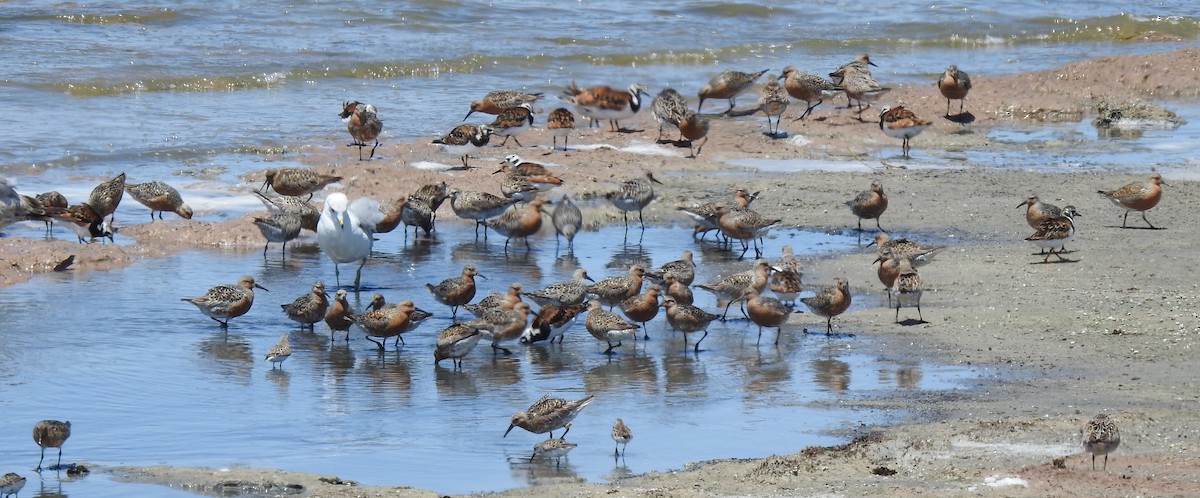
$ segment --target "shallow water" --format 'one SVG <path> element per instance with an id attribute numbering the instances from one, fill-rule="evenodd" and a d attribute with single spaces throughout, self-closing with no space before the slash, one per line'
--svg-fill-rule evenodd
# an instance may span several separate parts
<path id="1" fill-rule="evenodd" d="M 381 353 L 355 329 L 351 342 L 333 341 L 323 323 L 314 332 L 301 331 L 276 307 L 305 292 L 316 278 L 333 284 L 332 264 L 310 245 L 297 244 L 284 261 L 278 252 L 187 252 L 110 272 L 52 274 L 0 291 L 0 313 L 7 322 L 0 334 L 0 380 L 4 393 L 0 405 L 0 469 L 31 469 L 38 452 L 29 438 L 30 423 L 42 418 L 70 419 L 75 433 L 65 446 L 64 461 L 116 465 L 241 465 L 315 471 L 371 484 L 407 484 L 449 493 L 511 488 L 552 476 L 578 476 L 594 482 L 625 474 L 668 469 L 708 458 L 761 456 L 838 441 L 822 432 L 849 424 L 881 422 L 896 414 L 833 408 L 822 402 L 906 391 L 960 389 L 980 373 L 969 369 L 872 355 L 864 338 L 805 333 L 801 329 L 823 330 L 824 321 L 806 313 L 795 316 L 775 347 L 771 330 L 756 347 L 756 327 L 743 318 L 712 325 L 698 355 L 685 350 L 681 336 L 668 330 L 662 315 L 649 323 L 650 342 L 625 343 L 610 359 L 579 322 L 562 345 L 511 345 L 513 356 L 494 356 L 485 343 L 467 356 L 462 371 L 432 363 L 435 334 L 451 322 L 448 308 L 435 302 L 421 284 L 457 275 L 464 263 L 475 263 L 485 276 L 478 297 L 518 280 L 531 290 L 566 278 L 580 264 L 596 278 L 623 273 L 634 260 L 656 265 L 678 258 L 681 249 L 695 249 L 700 283 L 750 266 L 727 250 L 688 241 L 689 229 L 651 227 L 640 238 L 635 226 L 626 245 L 622 226 L 579 235 L 574 257 L 555 252 L 552 236 L 535 237 L 533 251 L 511 247 L 506 257 L 500 236 L 475 243 L 469 225 L 443 222 L 433 238 L 405 243 L 400 233 L 384 234 L 362 276 L 366 290 L 354 296 L 360 307 L 377 291 L 393 302 L 409 298 L 436 316 L 405 337 L 407 345 Z M 580 445 L 559 467 L 540 459 L 529 463 L 532 445 L 542 437 L 518 429 L 501 438 L 511 413 L 525 408 L 544 392 L 571 399 L 594 393 L 598 399 L 577 418 L 567 439 Z M 258 291 L 252 312 L 232 320 L 227 334 L 178 297 L 200 294 L 212 284 L 234 281 L 241 274 L 252 274 L 269 292 Z M 782 229 L 766 241 L 765 254 L 777 257 L 783 244 L 792 244 L 799 255 L 852 250 L 854 237 Z M 61 485 L 90 496 L 123 496 L 133 491 L 103 475 Z M 608 432 L 614 417 L 623 417 L 636 433 L 624 458 L 615 460 Z M 278 371 L 262 358 L 282 332 L 289 332 L 295 352 Z M 715 310 L 714 297 L 697 289 L 698 305 Z M 868 298 L 855 307 L 875 305 Z"/>

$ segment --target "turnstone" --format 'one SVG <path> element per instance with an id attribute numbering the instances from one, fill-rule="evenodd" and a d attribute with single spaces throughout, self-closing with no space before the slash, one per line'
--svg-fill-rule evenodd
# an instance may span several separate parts
<path id="1" fill-rule="evenodd" d="M 904 157 L 908 157 L 910 148 L 909 140 L 917 135 L 933 124 L 918 117 L 912 112 L 902 106 L 889 107 L 885 106 L 880 112 L 879 126 L 885 135 L 894 138 L 899 138 L 903 140 L 902 148 Z"/>

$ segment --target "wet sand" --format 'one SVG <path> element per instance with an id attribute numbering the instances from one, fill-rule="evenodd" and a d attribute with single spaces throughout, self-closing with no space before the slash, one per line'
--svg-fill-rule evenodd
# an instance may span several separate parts
<path id="1" fill-rule="evenodd" d="M 516 152 L 530 160 L 560 164 L 567 191 L 586 199 L 648 169 L 664 182 L 659 199 L 646 210 L 646 222 L 687 226 L 674 207 L 725 198 L 735 185 L 764 192 L 755 209 L 782 218 L 785 225 L 842 231 L 856 222 L 843 203 L 874 180 L 880 180 L 892 201 L 881 223 L 893 233 L 948 246 L 932 264 L 919 268 L 927 289 L 922 304 L 925 324 L 895 323 L 872 266 L 873 250 L 804 261 L 806 284 L 828 284 L 841 275 L 850 279 L 856 302 L 874 303 L 834 319 L 837 327 L 880 339 L 880 355 L 921 357 L 982 368 L 987 375 L 971 390 L 856 401 L 866 408 L 893 410 L 907 418 L 887 427 L 846 427 L 846 446 L 797 449 L 797 453 L 758 459 L 702 462 L 677 471 L 640 475 L 610 483 L 551 482 L 498 496 L 613 496 L 830 495 L 957 496 L 988 488 L 987 479 L 1018 475 L 1028 483 L 995 491 L 1006 496 L 1200 496 L 1200 451 L 1194 443 L 1200 423 L 1192 358 L 1200 332 L 1200 289 L 1188 268 L 1198 256 L 1193 235 L 1199 222 L 1184 208 L 1199 205 L 1196 182 L 1168 179 L 1163 201 L 1147 217 L 1164 230 L 1120 229 L 1122 211 L 1097 194 L 1148 176 L 1092 172 L 1048 174 L 1025 171 L 993 171 L 964 164 L 962 169 L 907 169 L 899 156 L 900 141 L 881 135 L 869 109 L 863 123 L 828 101 L 806 122 L 783 122 L 792 139 L 769 140 L 763 118 L 717 118 L 700 159 L 636 154 L 605 148 L 552 152 L 545 149 L 490 149 L 471 162 L 480 169 L 448 172 L 417 170 L 408 166 L 425 160 L 452 165 L 458 160 L 424 143 L 384 144 L 380 161 L 358 163 L 352 149 L 326 144 L 302 148 L 300 157 L 315 170 L 343 175 L 342 191 L 389 201 L 419 184 L 444 180 L 455 187 L 499 192 L 495 168 L 499 157 Z M 966 126 L 942 118 L 946 103 L 932 86 L 898 86 L 887 102 L 904 104 L 936 125 L 913 140 L 914 152 L 1007 147 L 987 140 L 987 129 L 1049 121 L 1089 119 L 1098 99 L 1148 98 L 1194 103 L 1200 88 L 1200 50 L 1190 49 L 1142 56 L 1104 57 L 1045 71 L 992 78 L 977 70 L 967 108 L 975 119 Z M 80 255 L 75 271 L 104 270 L 185 247 L 262 247 L 256 228 L 244 217 L 213 225 L 202 221 L 171 221 L 125 227 L 122 233 L 139 241 L 132 246 L 82 246 L 60 241 L 0 239 L 0 280 L 5 286 L 51 267 L 68 254 Z M 212 470 L 155 467 L 110 470 L 140 481 L 201 486 L 233 481 L 301 484 L 313 496 L 436 496 L 430 490 L 329 484 L 312 475 L 261 469 Z M 1083 214 L 1066 262 L 1045 264 L 1025 238 L 1032 233 L 1016 205 L 1031 193 L 1057 205 L 1073 204 Z M 1093 472 L 1077 441 L 1082 422 L 1103 411 L 1121 426 L 1122 445 L 1109 459 L 1110 470 Z M 848 162 L 847 171 L 739 174 L 716 158 L 802 158 Z M 652 142 L 657 130 L 646 115 L 625 124 L 646 131 L 619 135 L 593 128 L 572 137 L 571 144 Z M 617 210 L 601 206 L 587 212 L 589 225 L 620 222 Z M 792 316 L 788 328 L 821 327 L 824 322 L 807 313 Z M 525 144 L 549 143 L 543 131 L 536 129 L 520 137 Z M 438 221 L 458 223 L 446 205 Z M 901 318 L 915 317 L 915 310 L 903 309 Z M 1135 212 L 1129 225 L 1144 226 Z M 576 242 L 589 243 L 586 232 Z"/>

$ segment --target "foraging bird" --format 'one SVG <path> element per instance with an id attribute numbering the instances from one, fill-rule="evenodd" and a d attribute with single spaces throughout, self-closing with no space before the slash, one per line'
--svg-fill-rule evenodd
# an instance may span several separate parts
<path id="1" fill-rule="evenodd" d="M 504 438 L 516 426 L 535 434 L 548 433 L 553 439 L 553 431 L 561 428 L 565 429 L 560 439 L 570 430 L 571 421 L 578 416 L 581 410 L 593 401 L 595 395 L 590 395 L 578 400 L 568 400 L 551 396 L 547 393 L 533 403 L 527 410 L 517 412 L 512 416 L 510 425 L 504 434 Z"/>
<path id="2" fill-rule="evenodd" d="M 7 498 L 11 496 L 16 496 L 26 483 L 27 479 L 26 478 L 15 473 L 10 472 L 0 477 L 0 497 Z"/>
<path id="3" fill-rule="evenodd" d="M 643 103 L 641 96 L 646 94 L 644 86 L 636 83 L 629 86 L 627 91 L 617 90 L 607 86 L 597 86 L 586 89 L 580 89 L 573 81 L 564 92 L 565 100 L 573 105 L 577 112 L 590 119 L 595 123 L 604 119 L 610 120 L 611 131 L 620 132 L 619 120 L 634 116 L 640 109 Z"/>
<path id="4" fill-rule="evenodd" d="M 268 185 L 279 194 L 287 196 L 302 196 L 307 194 L 310 201 L 315 192 L 341 180 L 340 176 L 322 174 L 303 168 L 284 167 L 286 168 L 272 168 L 264 171 L 265 180 L 263 186 L 259 189 L 265 192 Z"/>
<path id="5" fill-rule="evenodd" d="M 556 467 L 561 465 L 561 458 L 577 446 L 577 444 L 568 442 L 561 438 L 551 438 L 539 442 L 534 445 L 532 454 L 529 461 L 531 462 L 539 455 L 544 455 L 549 458 L 554 458 L 556 461 Z"/>
<path id="6" fill-rule="evenodd" d="M 836 92 L 844 91 L 841 87 L 819 76 L 800 71 L 794 66 L 789 65 L 782 70 L 784 86 L 788 94 L 793 98 L 804 101 L 807 109 L 794 120 L 800 120 L 808 116 L 816 107 L 822 103 L 825 97 L 832 96 Z M 816 100 L 816 104 L 811 103 Z"/>
<path id="7" fill-rule="evenodd" d="M 689 148 L 689 158 L 697 158 L 707 141 L 707 136 L 710 126 L 709 120 L 705 117 L 689 110 L 685 112 L 683 117 L 680 122 L 679 127 L 680 132 L 684 139 L 688 142 Z M 693 149 L 693 145 L 698 139 L 701 143 Z"/>
<path id="8" fill-rule="evenodd" d="M 1123 219 L 1122 228 L 1126 228 L 1127 217 L 1130 211 L 1140 211 L 1144 220 L 1151 229 L 1157 228 L 1147 220 L 1144 212 L 1156 206 L 1161 199 L 1163 191 L 1161 186 L 1166 184 L 1159 173 L 1153 173 L 1145 183 L 1137 182 L 1130 183 L 1118 189 L 1110 191 L 1097 191 L 1116 205 L 1126 210 Z"/>
<path id="9" fill-rule="evenodd" d="M 1044 250 L 1049 248 L 1049 252 L 1045 255 L 1043 263 L 1048 262 L 1049 255 L 1056 255 L 1060 261 L 1067 261 L 1062 255 L 1062 248 L 1066 243 L 1071 241 L 1075 233 L 1073 221 L 1075 217 L 1081 216 L 1072 205 L 1064 207 L 1060 216 L 1046 220 L 1040 224 L 1035 233 L 1026 239 Z M 1060 248 L 1058 252 L 1053 251 L 1056 247 Z"/>
<path id="10" fill-rule="evenodd" d="M 111 225 L 95 210 L 89 204 L 70 205 L 67 209 L 53 208 L 45 208 L 44 210 L 50 218 L 59 221 L 77 236 L 80 243 L 84 243 L 85 237 L 89 244 L 97 238 L 107 237 L 112 242 L 113 236 Z"/>
<path id="11" fill-rule="evenodd" d="M 490 125 L 495 136 L 501 136 L 505 137 L 500 146 L 504 146 L 509 138 L 513 139 L 517 146 L 522 146 L 516 138 L 519 134 L 530 127 L 534 124 L 534 120 L 531 103 L 524 103 L 517 106 L 506 109 L 501 112 Z"/>
<path id="12" fill-rule="evenodd" d="M 816 295 L 810 297 L 802 298 L 801 302 L 805 304 L 813 314 L 827 318 L 827 335 L 833 335 L 832 318 L 841 314 L 849 308 L 852 300 L 847 279 L 840 277 L 835 280 L 835 285 L 822 288 Z"/>
<path id="13" fill-rule="evenodd" d="M 58 448 L 58 459 L 55 468 L 61 467 L 62 444 L 71 436 L 71 423 L 68 421 L 47 420 L 38 421 L 33 428 L 32 435 L 34 442 L 40 446 L 41 450 L 41 456 L 36 471 L 40 472 L 42 469 L 42 464 L 44 460 L 44 452 L 46 448 Z"/>
<path id="14" fill-rule="evenodd" d="M 958 69 L 956 65 L 949 65 L 937 81 L 937 85 L 941 93 L 947 100 L 947 106 L 946 117 L 950 117 L 950 100 L 960 100 L 960 116 L 963 112 L 963 108 L 965 104 L 965 99 L 972 85 L 969 75 L 965 72 Z"/>
<path id="15" fill-rule="evenodd" d="M 699 113 L 706 99 L 728 99 L 730 106 L 725 113 L 732 111 L 736 104 L 736 97 L 750 89 L 758 78 L 769 70 L 764 70 L 754 73 L 741 72 L 731 69 L 727 69 L 712 78 L 708 83 L 701 87 L 698 93 L 699 101 L 697 111 Z"/>
<path id="16" fill-rule="evenodd" d="M 703 331 L 704 335 L 694 344 L 694 352 L 698 354 L 700 343 L 708 336 L 707 327 L 713 321 L 719 319 L 720 315 L 709 313 L 695 306 L 678 303 L 672 299 L 664 299 L 662 306 L 666 313 L 668 323 L 672 329 L 684 332 L 685 353 L 687 348 L 687 334 L 697 331 Z"/>
<path id="17" fill-rule="evenodd" d="M 621 446 L 620 454 L 623 454 L 628 442 L 632 440 L 633 436 L 633 433 L 629 427 L 625 424 L 621 418 L 616 418 L 611 431 L 611 435 L 614 441 Z M 618 453 L 617 448 L 614 446 L 614 454 Z"/>
<path id="18" fill-rule="evenodd" d="M 585 325 L 590 334 L 598 340 L 606 342 L 608 347 L 603 354 L 612 354 L 613 349 L 622 345 L 622 341 L 635 338 L 639 326 L 625 321 L 615 314 L 606 310 L 602 309 L 602 303 L 597 300 L 591 300 L 588 305 Z"/>
<path id="19" fill-rule="evenodd" d="M 286 256 L 286 243 L 298 237 L 303 223 L 301 218 L 294 214 L 286 212 L 278 212 L 266 217 L 254 217 L 253 222 L 266 240 L 263 253 L 264 258 L 271 242 L 282 242 L 282 254 Z"/>
<path id="20" fill-rule="evenodd" d="M 296 196 L 287 196 L 269 197 L 259 190 L 252 191 L 272 214 L 285 213 L 292 215 L 300 219 L 300 228 L 316 232 L 321 211 L 316 209 L 311 203 Z"/>
<path id="21" fill-rule="evenodd" d="M 443 151 L 461 156 L 462 169 L 470 169 L 468 162 L 469 154 L 477 149 L 487 145 L 494 130 L 490 125 L 477 125 L 468 123 L 459 125 L 452 130 L 446 135 L 431 142 L 433 144 L 440 145 Z"/>
<path id="22" fill-rule="evenodd" d="M 368 141 L 373 143 L 368 159 L 372 158 L 379 143 L 377 139 L 382 130 L 382 121 L 378 118 L 376 109 L 374 105 L 354 101 L 352 102 L 343 102 L 343 111 L 338 115 L 345 123 L 353 141 L 347 147 L 359 147 L 359 161 L 363 160 L 361 153 L 363 148 L 369 145 Z"/>
<path id="23" fill-rule="evenodd" d="M 767 82 L 760 93 L 757 109 L 767 115 L 768 121 L 769 135 L 774 138 L 779 136 L 779 127 L 780 121 L 789 104 L 789 100 L 788 95 L 780 83 L 775 75 L 767 75 Z M 773 129 L 771 125 L 771 118 L 772 116 L 776 117 Z"/>
<path id="24" fill-rule="evenodd" d="M 677 129 L 685 114 L 688 110 L 686 101 L 682 95 L 672 88 L 666 88 L 659 92 L 652 101 L 651 108 L 652 117 L 659 123 L 659 130 L 656 142 L 663 143 L 663 127 L 668 125 Z"/>
<path id="25" fill-rule="evenodd" d="M 467 327 L 460 323 L 453 323 L 438 334 L 434 353 L 435 365 L 446 359 L 451 359 L 455 367 L 462 368 L 462 358 L 476 347 L 482 336 L 479 330 Z"/>
<path id="26" fill-rule="evenodd" d="M 479 226 L 484 226 L 485 241 L 487 237 L 486 221 L 501 214 L 510 206 L 520 201 L 501 197 L 486 192 L 470 191 L 452 189 L 449 193 L 452 211 L 460 218 L 474 220 L 476 224 L 475 234 L 477 239 Z"/>
<path id="27" fill-rule="evenodd" d="M 880 112 L 879 126 L 885 135 L 894 138 L 899 138 L 903 140 L 902 145 L 903 155 L 908 158 L 910 147 L 909 141 L 933 124 L 916 116 L 913 112 L 906 109 L 902 106 L 889 107 L 885 106 Z"/>
<path id="28" fill-rule="evenodd" d="M 314 328 L 316 322 L 322 321 L 329 306 L 328 296 L 322 280 L 316 280 L 313 285 L 310 292 L 296 298 L 292 303 L 279 305 L 289 318 L 303 325 L 307 325 L 310 330 Z"/>
<path id="29" fill-rule="evenodd" d="M 529 93 L 516 90 L 496 90 L 488 93 L 482 98 L 471 103 L 469 111 L 464 118 L 464 122 L 472 113 L 479 112 L 492 115 L 496 115 L 507 109 L 525 104 L 531 104 L 538 100 L 544 93 L 539 92 Z"/>
<path id="30" fill-rule="evenodd" d="M 587 303 L 565 304 L 546 303 L 540 308 L 528 328 L 521 334 L 520 343 L 531 343 L 545 340 L 552 344 L 556 338 L 560 345 L 565 337 L 565 332 L 576 320 L 579 314 L 587 310 Z"/>
<path id="31" fill-rule="evenodd" d="M 265 357 L 266 360 L 272 363 L 272 370 L 277 366 L 282 370 L 282 362 L 292 355 L 292 349 L 289 340 L 289 335 L 285 332 L 276 343 L 269 350 Z"/>
<path id="32" fill-rule="evenodd" d="M 869 189 L 861 192 L 853 199 L 845 203 L 850 209 L 853 214 L 858 217 L 858 230 L 862 232 L 861 223 L 861 219 L 875 219 L 879 230 L 887 232 L 880 225 L 880 217 L 886 211 L 888 204 L 888 199 L 879 181 L 873 181 Z"/>
<path id="33" fill-rule="evenodd" d="M 244 315 L 251 309 L 254 299 L 254 287 L 266 291 L 267 289 L 256 283 L 254 277 L 246 275 L 240 278 L 236 284 L 228 284 L 215 286 L 201 296 L 180 299 L 194 305 L 205 315 L 221 324 L 221 329 L 228 328 L 228 321 L 232 318 Z"/>
<path id="34" fill-rule="evenodd" d="M 651 172 L 646 172 L 644 176 L 627 180 L 622 183 L 619 190 L 605 194 L 605 198 L 613 205 L 623 212 L 626 230 L 628 230 L 628 212 L 636 210 L 639 214 L 639 222 L 644 232 L 643 210 L 656 197 L 652 183 L 663 184 L 655 178 Z"/>
<path id="35" fill-rule="evenodd" d="M 126 179 L 126 175 L 122 172 L 117 176 L 110 180 L 100 183 L 90 192 L 87 204 L 93 208 L 100 219 L 111 216 L 110 223 L 115 221 L 115 212 L 123 196 Z"/>
<path id="36" fill-rule="evenodd" d="M 317 236 L 319 247 L 335 264 L 335 283 L 340 287 L 340 275 L 339 264 L 361 261 L 355 273 L 354 287 L 356 291 L 360 288 L 361 270 L 370 254 L 373 246 L 372 232 L 382 217 L 378 202 L 367 197 L 361 197 L 351 203 L 345 195 L 339 192 L 335 192 L 327 197 L 318 225 Z"/>
<path id="37" fill-rule="evenodd" d="M 1106 469 L 1108 453 L 1116 450 L 1120 443 L 1120 433 L 1115 423 L 1105 414 L 1100 414 L 1085 423 L 1080 432 L 1082 445 L 1086 451 L 1092 454 L 1092 469 L 1095 470 L 1095 456 L 1104 455 L 1103 471 Z"/>
<path id="38" fill-rule="evenodd" d="M 430 291 L 438 302 L 450 306 L 452 310 L 452 317 L 456 317 L 458 307 L 468 303 L 474 298 L 476 291 L 475 277 L 487 278 L 477 272 L 475 265 L 467 264 L 463 268 L 460 276 L 448 278 L 435 285 L 430 283 L 425 284 L 426 288 Z"/>
<path id="39" fill-rule="evenodd" d="M 563 108 L 557 108 L 551 112 L 547 118 L 546 126 L 547 130 L 552 136 L 552 148 L 557 149 L 557 139 L 562 138 L 564 143 L 563 148 L 564 152 L 568 147 L 568 139 L 575 126 L 575 119 L 574 114 L 567 109 Z"/>
<path id="40" fill-rule="evenodd" d="M 151 220 L 153 221 L 156 210 L 161 221 L 163 212 L 170 211 L 185 219 L 191 219 L 194 211 L 184 202 L 176 189 L 161 181 L 156 180 L 139 184 L 126 184 L 125 189 L 135 200 L 151 210 Z"/>

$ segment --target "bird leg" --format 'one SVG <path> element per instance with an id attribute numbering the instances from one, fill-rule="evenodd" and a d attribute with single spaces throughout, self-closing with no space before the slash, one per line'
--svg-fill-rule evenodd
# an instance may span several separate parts
<path id="1" fill-rule="evenodd" d="M 704 333 L 694 346 L 694 352 L 697 353 L 699 352 L 699 348 L 700 344 L 707 335 L 708 334 L 707 330 L 704 330 Z"/>

